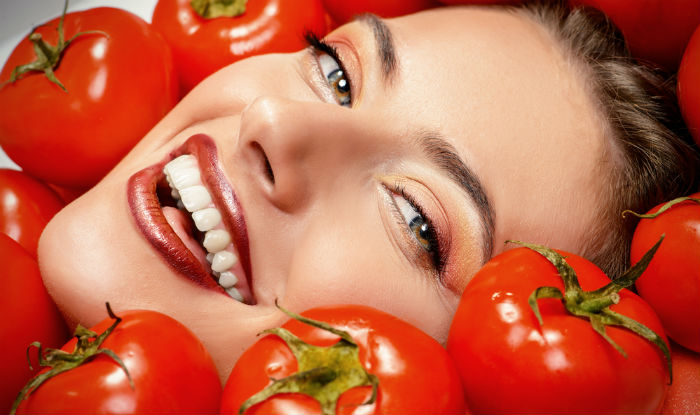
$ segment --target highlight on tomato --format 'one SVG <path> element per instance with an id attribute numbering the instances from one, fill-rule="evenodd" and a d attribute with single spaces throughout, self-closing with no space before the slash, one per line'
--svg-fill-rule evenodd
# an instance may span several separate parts
<path id="1" fill-rule="evenodd" d="M 678 73 L 677 93 L 680 107 L 688 128 L 696 143 L 700 146 L 700 76 L 697 74 L 700 73 L 700 26 L 697 27 L 688 44 L 682 59 Z"/>
<path id="2" fill-rule="evenodd" d="M 36 261 L 25 249 L 7 235 L 0 233 L 0 283 L 3 289 L 3 298 L 0 302 L 0 342 L 3 351 L 2 372 L 0 379 L 0 412 L 5 413 L 9 412 L 14 400 L 24 384 L 38 372 L 36 359 L 32 360 L 33 370 L 28 365 L 26 350 L 29 344 L 34 341 L 39 341 L 50 347 L 58 347 L 68 340 L 69 336 L 68 330 L 56 306 L 48 294 L 43 284 Z"/>
<path id="3" fill-rule="evenodd" d="M 237 0 L 233 1 L 219 0 L 158 0 L 152 16 L 152 25 L 163 34 L 172 49 L 180 81 L 181 95 L 185 94 L 206 77 L 227 65 L 250 56 L 268 53 L 296 52 L 306 46 L 303 35 L 305 31 L 311 31 L 319 36 L 325 35 L 327 28 L 326 16 L 321 0 L 257 0 L 253 1 Z"/>
<path id="4" fill-rule="evenodd" d="M 657 413 L 662 406 L 671 374 L 669 347 L 661 323 L 651 307 L 638 296 L 626 288 L 632 285 L 653 253 L 614 282 L 592 263 L 576 255 L 535 245 L 525 244 L 496 256 L 477 272 L 464 291 L 448 336 L 447 349 L 455 361 L 462 380 L 466 403 L 471 413 L 534 413 L 538 414 L 569 413 Z"/>
<path id="5" fill-rule="evenodd" d="M 27 173 L 44 181 L 66 187 L 84 189 L 94 186 L 177 102 L 177 80 L 169 47 L 160 34 L 141 18 L 125 10 L 108 7 L 97 7 L 64 14 L 37 27 L 14 48 L 0 74 L 0 145 L 10 158 Z"/>
<path id="6" fill-rule="evenodd" d="M 171 317 L 155 311 L 135 310 L 120 312 L 118 317 L 107 304 L 109 317 L 90 329 L 78 325 L 73 338 L 60 349 L 45 349 L 39 341 L 32 344 L 38 348 L 39 360 L 44 369 L 27 383 L 15 403 L 17 414 L 36 413 L 75 413 L 77 408 L 83 413 L 110 413 L 133 414 L 162 413 L 202 414 L 218 412 L 222 389 L 217 370 L 211 357 L 199 339 L 186 327 Z"/>
<path id="7" fill-rule="evenodd" d="M 369 307 L 357 305 L 337 305 L 308 310 L 299 315 L 286 311 L 292 318 L 280 328 L 269 329 L 262 333 L 263 337 L 243 353 L 232 370 L 224 389 L 221 410 L 222 414 L 320 413 L 325 414 L 393 414 L 421 413 L 442 414 L 464 414 L 466 410 L 457 372 L 445 349 L 435 340 L 410 324 L 391 315 Z"/>
<path id="8" fill-rule="evenodd" d="M 658 205 L 645 214 L 634 214 L 641 218 L 635 230 L 631 244 L 630 259 L 633 264 L 641 260 L 645 253 L 661 236 L 665 235 L 664 241 L 644 272 L 635 283 L 639 295 L 654 308 L 660 319 L 668 336 L 681 345 L 696 352 L 700 351 L 700 192 L 687 197 L 683 197 Z"/>
<path id="9" fill-rule="evenodd" d="M 60 198 L 50 187 L 23 172 L 11 169 L 0 168 L 0 233 L 6 234 L 16 241 L 36 259 L 37 244 L 42 231 L 51 218 L 65 205 Z"/>

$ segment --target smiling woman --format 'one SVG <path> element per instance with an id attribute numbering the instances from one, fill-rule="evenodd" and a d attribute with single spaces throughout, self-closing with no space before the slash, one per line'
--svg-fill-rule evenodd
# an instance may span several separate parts
<path id="1" fill-rule="evenodd" d="M 364 304 L 392 313 L 443 342 L 464 286 L 487 259 L 503 251 L 506 239 L 530 241 L 589 256 L 612 272 L 624 266 L 629 236 L 617 214 L 625 207 L 639 211 L 691 188 L 698 162 L 691 148 L 672 132 L 673 125 L 660 123 L 677 115 L 655 74 L 631 63 L 614 31 L 600 16 L 549 2 L 517 8 L 467 7 L 436 9 L 387 21 L 367 15 L 320 39 L 307 35 L 310 47 L 295 54 L 257 56 L 224 68 L 198 85 L 96 186 L 55 216 L 44 232 L 38 249 L 45 284 L 69 322 L 91 325 L 102 319 L 105 300 L 116 309 L 152 309 L 167 313 L 191 328 L 205 342 L 224 379 L 238 357 L 261 331 L 287 320 L 275 306 L 275 300 L 294 312 L 338 302 Z"/>

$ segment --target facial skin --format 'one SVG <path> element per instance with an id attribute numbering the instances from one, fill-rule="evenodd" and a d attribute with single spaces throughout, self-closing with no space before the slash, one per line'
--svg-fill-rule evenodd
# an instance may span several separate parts
<path id="1" fill-rule="evenodd" d="M 580 253 L 599 202 L 606 150 L 600 124 L 579 72 L 572 68 L 543 29 L 525 18 L 496 8 L 436 9 L 387 21 L 396 55 L 394 72 L 384 71 L 376 37 L 377 23 L 368 18 L 342 27 L 325 38 L 336 49 L 352 87 L 352 107 L 341 106 L 318 68 L 319 52 L 263 56 L 236 63 L 206 79 L 154 128 L 102 182 L 59 213 L 44 231 L 39 248 L 40 264 L 47 288 L 70 323 L 92 325 L 106 317 L 105 300 L 116 310 L 151 308 L 169 314 L 191 328 L 209 348 L 224 381 L 237 358 L 262 330 L 282 324 L 287 319 L 274 305 L 275 300 L 297 313 L 316 306 L 344 303 L 367 304 L 401 317 L 443 342 L 466 282 L 489 257 L 509 248 L 506 239 L 522 240 Z M 242 304 L 224 294 L 198 286 L 166 263 L 137 227 L 127 201 L 129 178 L 140 170 L 170 159 L 169 154 L 198 132 L 215 140 L 221 168 L 240 202 L 247 228 L 255 305 Z M 483 216 L 485 209 L 421 148 L 423 142 L 436 143 L 436 136 L 445 140 L 481 184 L 491 210 L 493 230 Z M 422 247 L 393 203 L 397 202 L 413 218 L 410 202 L 419 205 L 439 239 L 442 264 L 435 270 L 433 254 Z M 267 174 L 265 158 L 275 179 Z"/>

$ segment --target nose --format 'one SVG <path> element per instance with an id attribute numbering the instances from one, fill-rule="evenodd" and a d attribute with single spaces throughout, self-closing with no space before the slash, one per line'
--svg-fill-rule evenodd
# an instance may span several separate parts
<path id="1" fill-rule="evenodd" d="M 369 127 L 373 122 L 354 110 L 327 103 L 294 101 L 279 97 L 258 97 L 241 113 L 241 124 L 238 145 L 251 165 L 260 186 L 266 197 L 281 210 L 292 211 L 307 206 L 320 190 L 331 186 L 338 177 L 349 174 L 360 169 L 377 149 L 376 132 Z"/>

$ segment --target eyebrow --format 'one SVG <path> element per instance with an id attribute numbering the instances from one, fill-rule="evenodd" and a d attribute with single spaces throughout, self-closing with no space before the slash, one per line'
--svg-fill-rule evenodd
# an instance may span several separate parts
<path id="1" fill-rule="evenodd" d="M 482 263 L 490 259 L 493 249 L 493 238 L 495 225 L 494 212 L 483 185 L 479 178 L 475 173 L 461 158 L 452 144 L 447 141 L 439 132 L 422 132 L 416 136 L 416 143 L 431 162 L 448 176 L 452 181 L 456 183 L 475 204 L 479 214 L 483 240 L 482 251 Z"/>
<path id="2" fill-rule="evenodd" d="M 382 73 L 384 80 L 390 80 L 395 77 L 398 70 L 398 61 L 391 31 L 383 20 L 374 14 L 367 13 L 358 16 L 356 20 L 369 26 L 372 30 L 376 45 L 377 54 L 381 63 Z"/>

